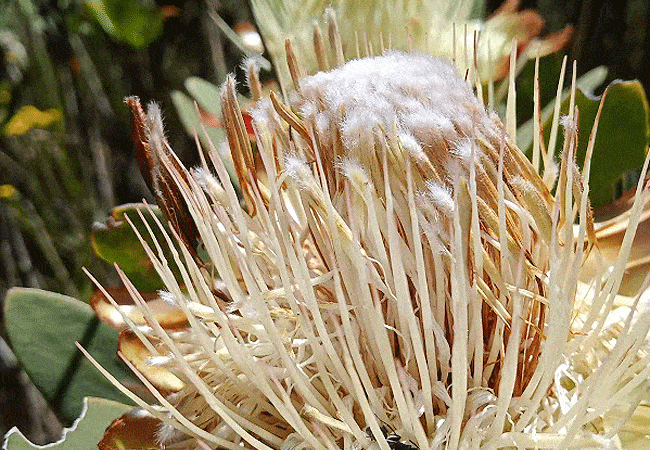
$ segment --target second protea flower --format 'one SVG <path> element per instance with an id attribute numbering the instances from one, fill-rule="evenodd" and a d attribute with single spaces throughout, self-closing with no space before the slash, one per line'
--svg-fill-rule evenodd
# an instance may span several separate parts
<path id="1" fill-rule="evenodd" d="M 236 99 L 232 78 L 223 88 L 222 109 L 241 200 L 215 147 L 209 148 L 202 168 L 188 171 L 175 159 L 164 138 L 159 110 L 154 104 L 145 117 L 135 99 L 130 100 L 155 192 L 178 235 L 169 237 L 182 278 L 176 280 L 161 250 L 150 249 L 151 259 L 167 285 L 163 296 L 185 315 L 187 326 L 168 330 L 125 278 L 125 282 L 144 315 L 146 326 L 124 319 L 132 330 L 123 334 L 124 352 L 135 345 L 148 354 L 135 363 L 160 404 L 146 407 L 161 423 L 158 433 L 161 444 L 191 448 L 321 449 L 560 448 L 620 447 L 627 437 L 619 432 L 645 397 L 649 379 L 647 338 L 650 317 L 618 303 L 616 295 L 636 224 L 648 193 L 641 188 L 630 216 L 630 228 L 616 264 L 587 285 L 579 283 L 580 268 L 596 242 L 584 179 L 573 162 L 577 133 L 573 116 L 567 117 L 564 150 L 554 193 L 519 150 L 500 119 L 486 109 L 470 85 L 446 62 L 416 53 L 389 52 L 382 56 L 351 61 L 331 71 L 305 77 L 287 46 L 295 90 L 283 102 L 271 93 L 252 112 L 256 142 L 250 142 Z M 248 79 L 254 96 L 261 92 L 254 70 Z M 332 61 L 342 54 L 333 39 Z"/>

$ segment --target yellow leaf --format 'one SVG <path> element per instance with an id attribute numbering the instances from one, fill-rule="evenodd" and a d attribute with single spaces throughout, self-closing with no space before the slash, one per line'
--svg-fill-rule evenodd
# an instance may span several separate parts
<path id="1" fill-rule="evenodd" d="M 17 136 L 21 136 L 25 134 L 33 128 L 45 128 L 62 119 L 61 113 L 56 109 L 49 109 L 46 111 L 41 111 L 34 106 L 28 105 L 22 107 L 9 121 L 5 126 L 4 132 L 8 135 Z"/>

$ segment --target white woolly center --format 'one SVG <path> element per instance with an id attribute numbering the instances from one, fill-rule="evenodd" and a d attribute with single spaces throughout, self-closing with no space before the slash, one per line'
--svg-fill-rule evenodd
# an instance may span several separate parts
<path id="1" fill-rule="evenodd" d="M 303 78 L 300 83 L 300 92 L 295 94 L 292 105 L 305 118 L 311 117 L 317 126 L 327 128 L 320 131 L 325 135 L 333 126 L 340 130 L 344 145 L 349 149 L 356 149 L 372 143 L 377 132 L 383 129 L 389 133 L 394 125 L 399 136 L 409 141 L 406 149 L 412 152 L 415 142 L 423 147 L 425 151 L 454 147 L 461 137 L 475 134 L 477 128 L 484 133 L 490 118 L 468 84 L 450 64 L 443 60 L 426 55 L 414 53 L 388 52 L 382 56 L 351 61 L 339 68 L 328 72 L 322 72 Z"/>

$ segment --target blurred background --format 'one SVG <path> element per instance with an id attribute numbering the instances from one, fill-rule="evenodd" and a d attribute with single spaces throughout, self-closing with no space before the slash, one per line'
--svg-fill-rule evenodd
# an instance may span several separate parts
<path id="1" fill-rule="evenodd" d="M 114 276 L 109 265 L 95 257 L 90 244 L 92 223 L 104 220 L 115 205 L 151 199 L 134 159 L 130 116 L 124 104 L 124 96 L 138 95 L 144 104 L 154 99 L 162 105 L 169 142 L 187 166 L 197 163 L 196 146 L 182 118 L 178 92 L 187 92 L 187 79 L 196 76 L 218 86 L 228 72 L 237 71 L 246 52 L 260 49 L 250 5 L 246 1 L 192 0 L 181 2 L 145 0 L 1 0 L 0 5 L 0 305 L 8 289 L 15 286 L 40 288 L 87 300 L 93 288 L 80 268 L 85 267 L 105 281 Z M 606 83 L 616 78 L 640 80 L 647 90 L 650 83 L 650 2 L 637 0 L 620 1 L 572 0 L 562 1 L 522 1 L 519 8 L 536 10 L 544 20 L 542 35 L 562 30 L 567 24 L 573 24 L 573 37 L 562 53 L 577 61 L 578 76 L 600 65 L 608 68 Z M 16 424 L 33 443 L 42 444 L 59 438 L 62 426 L 24 373 L 8 345 L 0 307 L 0 436 Z M 503 2 L 488 0 L 485 4 L 484 18 L 494 12 Z"/>

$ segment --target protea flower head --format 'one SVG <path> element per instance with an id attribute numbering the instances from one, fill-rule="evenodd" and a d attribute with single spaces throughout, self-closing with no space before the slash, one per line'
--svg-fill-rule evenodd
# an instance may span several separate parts
<path id="1" fill-rule="evenodd" d="M 324 13 L 328 20 L 327 27 L 336 26 L 343 54 L 350 58 L 365 53 L 381 52 L 386 45 L 398 48 L 416 48 L 429 54 L 451 60 L 456 55 L 455 64 L 462 73 L 478 68 L 483 81 L 502 79 L 508 74 L 510 49 L 513 40 L 517 41 L 519 61 L 556 52 L 567 44 L 574 29 L 569 25 L 557 32 L 541 37 L 544 26 L 544 18 L 534 10 L 520 10 L 520 0 L 506 0 L 489 18 L 480 19 L 484 3 L 474 0 L 460 2 L 447 0 L 429 1 L 398 1 L 368 0 L 363 2 L 342 0 L 333 1 L 313 0 L 285 0 L 280 3 L 273 0 L 251 0 L 251 6 L 269 55 L 275 63 L 278 80 L 283 89 L 288 88 L 291 82 L 290 75 L 284 62 L 284 41 L 289 38 L 304 68 L 324 70 L 330 66 L 313 49 L 313 43 L 323 34 L 317 20 L 312 31 L 313 20 Z M 338 24 L 333 20 L 336 16 L 346 18 Z"/>
<path id="2" fill-rule="evenodd" d="M 124 276 L 124 281 L 146 320 L 137 324 L 125 314 L 122 351 L 135 368 L 159 404 L 152 406 L 132 396 L 159 421 L 158 439 L 169 448 L 342 449 L 422 450 L 444 448 L 619 448 L 629 442 L 647 416 L 649 312 L 637 308 L 639 300 L 616 296 L 636 227 L 649 193 L 640 182 L 618 259 L 584 283 L 580 281 L 581 266 L 598 249 L 588 199 L 588 162 L 582 175 L 574 162 L 577 133 L 575 114 L 566 117 L 563 155 L 556 171 L 547 157 L 545 179 L 515 145 L 510 128 L 482 104 L 479 82 L 474 87 L 448 62 L 422 54 L 393 51 L 345 63 L 334 33 L 332 51 L 318 50 L 337 68 L 304 77 L 288 43 L 288 64 L 295 90 L 283 100 L 274 95 L 259 100 L 252 114 L 256 142 L 249 141 L 231 78 L 224 84 L 221 101 L 231 157 L 238 179 L 239 196 L 215 147 L 206 148 L 202 167 L 187 171 L 173 154 L 164 137 L 159 108 L 154 103 L 145 116 L 136 98 L 129 99 L 151 183 L 175 232 L 163 244 L 171 246 L 182 277 L 176 280 L 161 249 L 146 247 L 168 290 L 160 295 L 180 312 L 187 325 L 169 329 Z M 261 96 L 255 71 L 248 78 L 253 96 Z"/>

